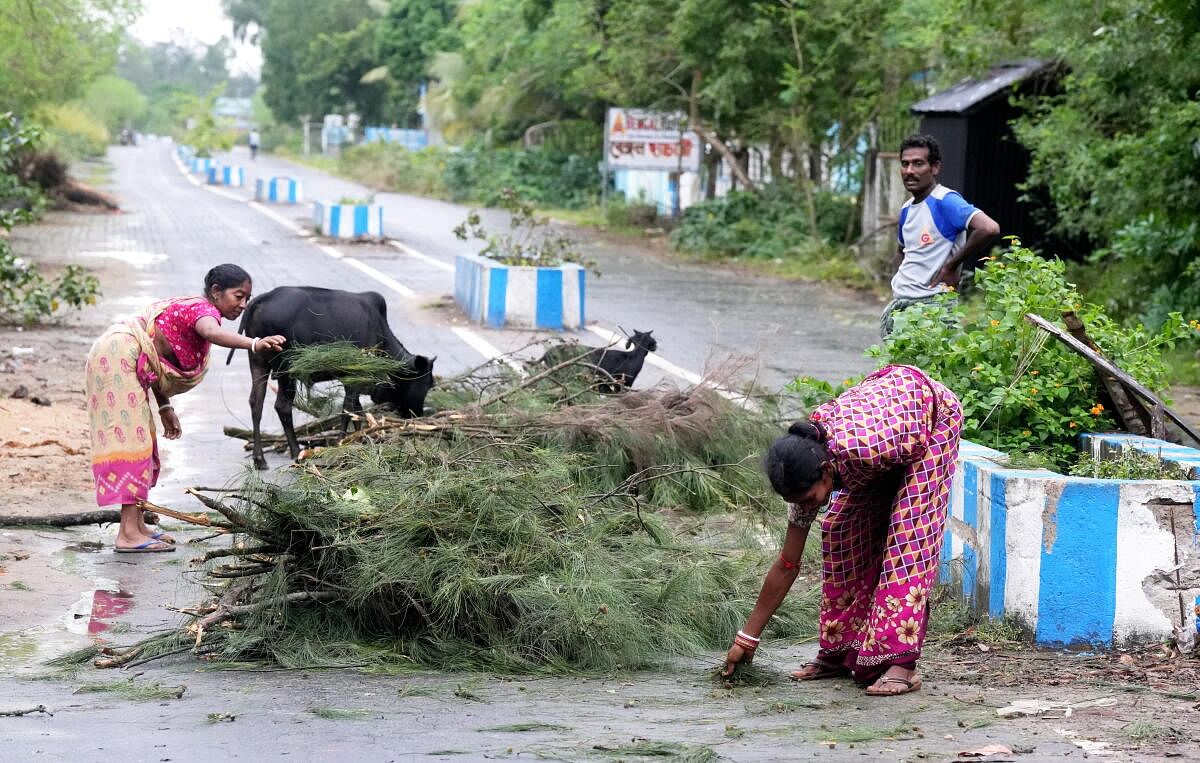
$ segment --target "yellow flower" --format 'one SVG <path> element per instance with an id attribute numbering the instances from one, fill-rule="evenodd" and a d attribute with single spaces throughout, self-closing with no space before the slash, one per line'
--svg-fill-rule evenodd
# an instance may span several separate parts
<path id="1" fill-rule="evenodd" d="M 1000 321 L 996 319 L 994 319 L 990 321 L 990 325 L 994 328 L 999 326 L 1000 325 Z"/>
<path id="2" fill-rule="evenodd" d="M 1030 430 L 1026 429 L 1022 431 L 1022 436 L 1028 437 L 1031 436 L 1032 432 Z"/>
<path id="3" fill-rule="evenodd" d="M 1035 376 L 1039 375 L 1040 372 L 1037 370 L 1033 370 L 1029 373 L 1033 376 Z"/>
<path id="4" fill-rule="evenodd" d="M 1031 394 L 1035 395 L 1038 394 L 1038 388 L 1032 386 L 1031 390 Z"/>
<path id="5" fill-rule="evenodd" d="M 1076 422 L 1072 421 L 1069 424 L 1069 428 L 1075 429 L 1077 426 Z"/>
<path id="6" fill-rule="evenodd" d="M 842 639 L 842 634 L 846 624 L 837 620 L 831 620 L 823 622 L 821 636 L 822 640 L 832 644 L 839 643 Z"/>
<path id="7" fill-rule="evenodd" d="M 926 586 L 914 585 L 910 589 L 905 598 L 906 604 L 916 613 L 921 612 L 925 606 L 928 592 Z"/>
<path id="8" fill-rule="evenodd" d="M 849 379 L 847 379 L 842 382 L 842 385 L 846 387 L 850 387 L 852 385 L 852 381 Z"/>
<path id="9" fill-rule="evenodd" d="M 1103 405 L 1099 402 L 1090 409 L 1090 411 L 1093 416 L 1097 416 L 1101 414 L 1105 410 Z"/>
<path id="10" fill-rule="evenodd" d="M 915 644 L 918 639 L 920 627 L 915 618 L 911 618 L 902 622 L 896 630 L 897 636 L 902 643 L 909 644 Z"/>

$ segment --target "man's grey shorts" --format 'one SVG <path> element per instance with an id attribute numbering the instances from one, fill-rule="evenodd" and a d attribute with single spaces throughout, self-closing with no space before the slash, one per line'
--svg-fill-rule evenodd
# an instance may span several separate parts
<path id="1" fill-rule="evenodd" d="M 880 318 L 880 331 L 881 339 L 886 339 L 893 330 L 894 314 L 915 305 L 928 303 L 937 304 L 944 307 L 947 314 L 943 320 L 954 321 L 949 314 L 958 304 L 958 296 L 946 297 L 940 294 L 921 298 L 896 298 L 890 301 L 884 309 Z"/>

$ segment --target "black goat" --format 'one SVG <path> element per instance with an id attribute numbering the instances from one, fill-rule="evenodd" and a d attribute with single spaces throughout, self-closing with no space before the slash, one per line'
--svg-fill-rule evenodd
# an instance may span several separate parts
<path id="1" fill-rule="evenodd" d="M 626 350 L 618 350 L 610 347 L 598 348 L 591 353 L 589 360 L 605 373 L 597 373 L 601 380 L 597 388 L 602 392 L 615 393 L 632 386 L 643 367 L 646 355 L 657 350 L 657 342 L 652 335 L 652 331 L 641 332 L 636 330 L 627 339 Z"/>
<path id="2" fill-rule="evenodd" d="M 636 331 L 626 339 L 626 351 L 607 347 L 596 348 L 581 354 L 581 345 L 574 340 L 551 346 L 535 364 L 541 367 L 551 367 L 575 361 L 579 364 L 573 368 L 586 367 L 596 376 L 596 389 L 603 393 L 614 394 L 632 386 L 643 367 L 646 355 L 657 350 L 657 342 L 650 331 Z"/>

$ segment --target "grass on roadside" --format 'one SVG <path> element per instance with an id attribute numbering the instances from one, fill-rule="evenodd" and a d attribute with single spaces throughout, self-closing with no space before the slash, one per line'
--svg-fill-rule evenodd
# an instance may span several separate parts
<path id="1" fill-rule="evenodd" d="M 340 708 L 324 706 L 310 707 L 308 712 L 320 718 L 328 720 L 365 720 L 375 715 L 371 710 L 360 708 Z"/>
<path id="2" fill-rule="evenodd" d="M 77 694 L 101 693 L 113 695 L 122 699 L 139 702 L 170 699 L 181 699 L 186 691 L 186 685 L 170 686 L 165 686 L 158 682 L 146 683 L 139 683 L 132 679 L 122 681 L 116 681 L 82 684 L 72 693 Z"/>

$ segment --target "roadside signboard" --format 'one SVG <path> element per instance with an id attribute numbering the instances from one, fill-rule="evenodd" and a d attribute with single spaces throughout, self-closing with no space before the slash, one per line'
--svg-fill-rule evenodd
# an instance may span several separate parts
<path id="1" fill-rule="evenodd" d="M 605 162 L 608 169 L 657 170 L 671 172 L 699 172 L 703 146 L 695 132 L 683 130 L 684 118 L 682 114 L 618 108 L 610 108 L 607 113 L 605 136 Z"/>

